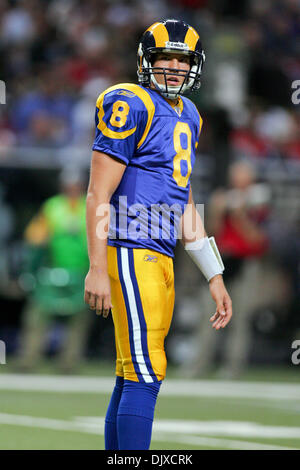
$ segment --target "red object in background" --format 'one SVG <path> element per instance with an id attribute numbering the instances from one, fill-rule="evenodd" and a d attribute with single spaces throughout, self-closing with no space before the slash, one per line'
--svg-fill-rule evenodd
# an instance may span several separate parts
<path id="1" fill-rule="evenodd" d="M 243 154 L 255 157 L 262 157 L 262 158 L 266 157 L 268 152 L 269 146 L 266 140 L 259 137 L 247 129 L 236 129 L 231 133 L 230 140 L 233 149 L 241 154 Z"/>
<path id="2" fill-rule="evenodd" d="M 66 74 L 69 81 L 69 82 L 77 87 L 80 87 L 85 83 L 89 76 L 89 68 L 86 62 L 83 60 L 79 58 L 71 58 L 66 64 Z"/>
<path id="3" fill-rule="evenodd" d="M 292 142 L 291 142 L 285 145 L 283 150 L 285 154 L 288 158 L 300 160 L 300 140 Z"/>
<path id="4" fill-rule="evenodd" d="M 239 258 L 258 257 L 267 252 L 269 245 L 268 239 L 266 238 L 262 241 L 253 243 L 246 239 L 242 233 L 237 230 L 232 223 L 230 215 L 229 214 L 224 217 L 224 223 L 218 235 L 215 235 L 216 242 L 222 254 Z M 252 211 L 253 219 L 260 220 L 264 219 L 268 211 L 265 209 Z"/>
<path id="5" fill-rule="evenodd" d="M 208 3 L 208 0 L 177 0 L 176 3 L 188 8 L 199 9 L 206 7 Z"/>
<path id="6" fill-rule="evenodd" d="M 272 149 L 272 145 L 266 138 L 264 139 L 258 136 L 253 133 L 248 129 L 236 129 L 230 134 L 230 139 L 231 145 L 234 151 L 242 155 L 246 155 L 252 157 L 264 158 L 268 156 L 268 155 Z M 280 145 L 280 152 L 285 155 L 289 159 L 295 159 L 300 160 L 300 139 L 285 143 Z M 274 143 L 273 148 L 274 150 Z"/>

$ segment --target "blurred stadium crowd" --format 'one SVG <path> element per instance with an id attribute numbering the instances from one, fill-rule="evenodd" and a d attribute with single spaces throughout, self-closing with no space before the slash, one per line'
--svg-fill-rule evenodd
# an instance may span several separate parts
<path id="1" fill-rule="evenodd" d="M 87 177 L 94 131 L 94 113 L 97 96 L 107 87 L 118 82 L 136 81 L 136 53 L 139 37 L 148 26 L 159 19 L 169 17 L 184 19 L 199 31 L 207 57 L 200 93 L 192 97 L 204 120 L 193 178 L 193 191 L 196 202 L 205 204 L 205 220 L 209 233 L 215 236 L 225 261 L 228 290 L 232 289 L 234 313 L 241 320 L 231 327 L 226 349 L 223 331 L 217 346 L 214 338 L 199 325 L 199 317 L 207 319 L 213 306 L 206 297 L 208 291 L 197 271 L 178 245 L 176 266 L 177 298 L 173 331 L 168 341 L 169 357 L 178 364 L 193 362 L 195 375 L 209 368 L 224 356 L 231 373 L 237 372 L 250 360 L 254 362 L 290 363 L 290 344 L 300 333 L 300 107 L 292 100 L 293 82 L 300 79 L 300 0 L 151 0 L 2 0 L 0 4 L 0 78 L 6 84 L 6 104 L 0 104 L 0 252 L 0 302 L 1 306 L 0 337 L 5 340 L 9 351 L 16 355 L 21 349 L 24 316 L 32 300 L 34 289 L 23 273 L 29 246 L 51 245 L 51 235 L 27 237 L 25 230 L 32 218 L 37 231 L 42 230 L 36 218 L 44 217 L 45 201 L 59 193 L 66 195 L 66 184 L 75 184 L 74 168 L 79 180 Z M 111 327 L 94 321 L 94 329 L 90 327 L 85 354 L 104 356 L 113 349 Z M 58 179 L 62 168 L 65 176 L 71 166 L 74 179 Z M 54 351 L 60 340 L 58 329 L 53 335 Z M 70 269 L 62 263 L 50 268 Z"/>

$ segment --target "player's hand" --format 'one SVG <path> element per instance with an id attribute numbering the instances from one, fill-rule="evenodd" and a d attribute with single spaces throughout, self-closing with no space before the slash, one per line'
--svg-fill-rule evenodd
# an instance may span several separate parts
<path id="1" fill-rule="evenodd" d="M 221 275 L 216 275 L 210 280 L 209 285 L 210 290 L 212 298 L 216 303 L 216 311 L 214 315 L 210 318 L 210 322 L 212 322 L 212 327 L 217 330 L 226 326 L 229 322 L 231 318 L 232 314 L 232 302 L 230 297 L 226 289 Z"/>
<path id="2" fill-rule="evenodd" d="M 85 279 L 85 285 L 84 300 L 89 306 L 92 310 L 96 310 L 96 315 L 102 315 L 105 319 L 108 315 L 112 307 L 111 301 L 110 282 L 108 274 L 104 272 L 99 268 L 90 268 L 90 269 Z"/>

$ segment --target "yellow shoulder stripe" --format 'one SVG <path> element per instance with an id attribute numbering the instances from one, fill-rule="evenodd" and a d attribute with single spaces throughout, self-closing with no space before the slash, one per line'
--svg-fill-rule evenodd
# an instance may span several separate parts
<path id="1" fill-rule="evenodd" d="M 103 105 L 103 101 L 106 94 L 117 89 L 121 89 L 129 91 L 133 93 L 141 99 L 145 106 L 147 110 L 148 115 L 147 122 L 144 132 L 137 146 L 139 149 L 144 142 L 149 132 L 152 122 L 155 110 L 155 106 L 150 96 L 147 91 L 135 84 L 127 83 L 123 83 L 111 87 L 106 90 L 98 97 L 96 105 L 99 110 L 98 118 L 99 116 L 99 122 L 98 127 L 105 136 L 117 139 L 123 139 L 134 133 L 137 127 L 121 132 L 116 132 L 108 129 L 103 119 L 104 114 Z"/>
<path id="2" fill-rule="evenodd" d="M 200 135 L 203 123 L 203 120 L 200 114 L 199 115 L 200 120 L 199 125 L 199 129 L 198 138 Z"/>

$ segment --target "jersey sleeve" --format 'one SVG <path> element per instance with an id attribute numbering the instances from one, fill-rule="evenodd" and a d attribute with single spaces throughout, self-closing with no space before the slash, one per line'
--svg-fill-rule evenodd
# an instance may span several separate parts
<path id="1" fill-rule="evenodd" d="M 142 100 L 132 92 L 122 89 L 117 89 L 110 92 L 105 92 L 99 96 L 96 106 L 95 118 L 96 130 L 94 143 L 92 149 L 96 150 L 117 158 L 122 161 L 127 165 L 130 161 L 144 132 L 147 121 L 147 110 Z"/>

